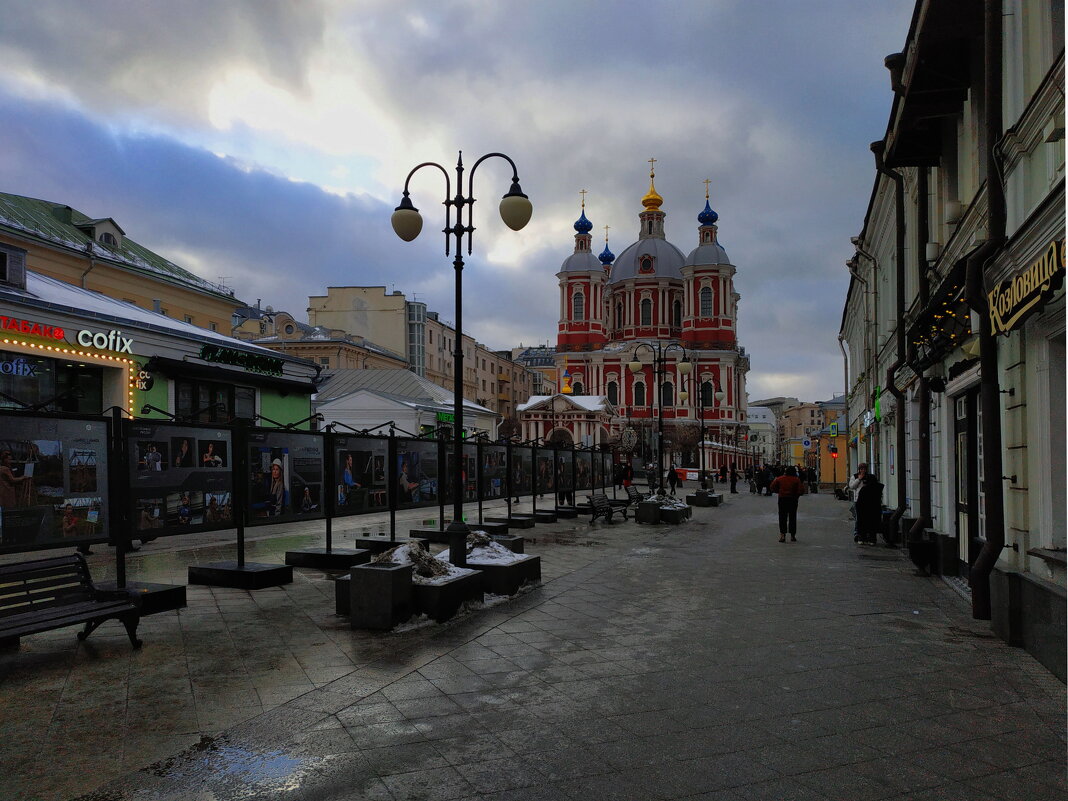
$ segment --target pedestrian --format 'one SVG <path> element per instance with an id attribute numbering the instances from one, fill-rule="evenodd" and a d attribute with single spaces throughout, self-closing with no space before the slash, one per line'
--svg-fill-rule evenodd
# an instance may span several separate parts
<path id="1" fill-rule="evenodd" d="M 850 506 L 850 514 L 854 522 L 854 542 L 858 539 L 859 526 L 857 524 L 857 510 L 856 506 L 857 496 L 868 470 L 868 463 L 859 463 L 857 471 L 847 483 L 847 488 L 850 494 L 851 505 Z"/>
<path id="2" fill-rule="evenodd" d="M 809 484 L 809 492 L 814 494 L 818 493 L 818 483 L 816 471 L 814 467 L 808 467 L 806 477 Z"/>
<path id="3" fill-rule="evenodd" d="M 737 484 L 739 476 L 736 463 L 732 463 L 730 469 L 730 494 L 738 494 L 737 488 Z"/>
<path id="4" fill-rule="evenodd" d="M 777 476 L 773 467 L 769 465 L 765 467 L 764 478 L 764 483 L 766 495 L 768 497 L 772 496 L 771 484 Z"/>
<path id="5" fill-rule="evenodd" d="M 625 489 L 633 484 L 633 468 L 629 461 L 622 466 L 621 476 L 622 474 L 622 484 Z"/>
<path id="6" fill-rule="evenodd" d="M 796 468 L 789 466 L 785 470 L 783 475 L 774 479 L 769 487 L 770 491 L 778 494 L 778 510 L 780 534 L 779 542 L 785 542 L 789 532 L 791 541 L 796 542 L 798 498 L 806 492 L 804 484 L 798 477 Z"/>
<path id="7" fill-rule="evenodd" d="M 669 469 L 667 478 L 670 489 L 670 493 L 672 496 L 676 495 L 676 489 L 682 486 L 683 483 L 677 472 L 676 468 L 673 466 Z"/>
<path id="8" fill-rule="evenodd" d="M 862 544 L 873 545 L 877 544 L 877 537 L 882 521 L 882 496 L 883 486 L 874 474 L 865 472 L 865 476 L 861 479 L 857 495 L 856 507 L 857 521 L 857 532 L 854 536 L 854 541 Z"/>

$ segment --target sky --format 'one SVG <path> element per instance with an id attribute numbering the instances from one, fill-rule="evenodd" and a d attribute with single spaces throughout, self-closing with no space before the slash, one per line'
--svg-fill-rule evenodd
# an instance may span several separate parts
<path id="1" fill-rule="evenodd" d="M 475 172 L 473 253 L 464 259 L 464 329 L 494 350 L 555 341 L 559 311 L 558 268 L 573 249 L 582 188 L 599 253 L 606 225 L 615 254 L 637 239 L 640 199 L 648 189 L 648 158 L 654 158 L 667 238 L 686 254 L 695 246 L 707 178 L 722 243 L 737 271 L 739 341 L 751 356 L 750 399 L 780 395 L 820 401 L 842 392 L 842 358 L 836 341 L 849 277 L 844 264 L 860 231 L 875 176 L 869 145 L 885 133 L 892 97 L 883 58 L 905 44 L 913 0 L 656 0 L 635 1 L 394 0 L 93 0 L 0 0 L 0 191 L 65 203 L 92 217 L 113 217 L 130 238 L 207 279 L 226 284 L 247 304 L 258 300 L 306 319 L 307 298 L 330 286 L 381 285 L 423 302 L 452 321 L 454 273 L 445 249 L 442 173 L 424 169 L 411 181 L 412 199 L 424 216 L 423 233 L 412 243 L 399 241 L 388 222 L 410 169 L 432 160 L 452 171 L 460 150 L 468 166 L 484 153 L 503 152 L 514 160 L 535 214 L 522 232 L 507 230 L 495 210 L 512 177 L 506 161 L 490 158 Z"/>

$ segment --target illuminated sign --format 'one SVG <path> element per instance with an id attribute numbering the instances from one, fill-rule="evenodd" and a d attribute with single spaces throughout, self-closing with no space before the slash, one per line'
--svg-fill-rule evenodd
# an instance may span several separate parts
<path id="1" fill-rule="evenodd" d="M 78 344 L 84 347 L 91 347 L 96 349 L 117 352 L 132 353 L 133 339 L 125 337 L 122 331 L 112 330 L 107 333 L 96 333 L 86 330 L 80 330 L 76 338 Z"/>
<path id="2" fill-rule="evenodd" d="M 245 352 L 214 345 L 203 345 L 200 352 L 200 358 L 206 361 L 231 365 L 241 367 L 250 372 L 279 376 L 283 374 L 284 359 Z"/>
<path id="3" fill-rule="evenodd" d="M 8 375 L 20 377 L 37 377 L 38 364 L 26 360 L 22 358 L 17 358 L 10 361 L 4 361 L 0 362 L 0 375 Z"/>
<path id="4" fill-rule="evenodd" d="M 988 293 L 989 314 L 992 334 L 1009 335 L 1011 331 L 1021 326 L 1028 316 L 1042 307 L 1061 286 L 1065 274 L 1064 239 L 1050 243 L 1043 255 L 1013 277 L 1003 282 Z"/>
<path id="5" fill-rule="evenodd" d="M 65 339 L 65 332 L 63 328 L 23 319 L 4 316 L 0 315 L 0 328 L 38 337 L 60 340 Z"/>

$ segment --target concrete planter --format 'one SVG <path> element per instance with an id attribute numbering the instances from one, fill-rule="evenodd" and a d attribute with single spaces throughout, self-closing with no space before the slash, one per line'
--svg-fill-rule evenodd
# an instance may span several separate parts
<path id="1" fill-rule="evenodd" d="M 399 537 L 395 540 L 390 540 L 388 536 L 378 537 L 379 536 L 358 537 L 354 541 L 357 548 L 366 549 L 370 551 L 373 556 L 384 552 L 396 546 L 413 543 L 417 544 L 425 550 L 429 547 L 427 539 L 418 537 Z"/>
<path id="2" fill-rule="evenodd" d="M 367 629 L 388 630 L 408 620 L 414 612 L 412 576 L 413 564 L 370 563 L 352 567 L 350 574 L 350 626 L 355 629 Z"/>
<path id="3" fill-rule="evenodd" d="M 438 585 L 412 583 L 412 594 L 416 612 L 425 614 L 440 624 L 454 616 L 462 603 L 469 600 L 483 601 L 483 576 L 477 572 L 446 580 Z"/>
<path id="4" fill-rule="evenodd" d="M 523 554 L 525 551 L 525 540 L 522 536 L 505 534 L 503 535 L 491 535 L 491 539 L 517 554 Z"/>
<path id="5" fill-rule="evenodd" d="M 708 495 L 708 505 L 714 507 L 720 506 L 723 502 L 723 496 L 720 494 L 712 493 Z"/>
<path id="6" fill-rule="evenodd" d="M 639 523 L 658 524 L 661 519 L 661 508 L 657 502 L 644 501 L 638 504 L 635 516 L 635 521 Z"/>
<path id="7" fill-rule="evenodd" d="M 480 571 L 483 581 L 483 590 L 490 594 L 507 596 L 514 595 L 524 583 L 540 583 L 541 579 L 540 556 L 525 556 L 522 560 L 507 564 L 495 563 L 480 563 L 468 560 L 468 567 Z"/>
<path id="8" fill-rule="evenodd" d="M 698 491 L 697 493 L 686 496 L 686 502 L 692 506 L 707 507 L 712 505 L 709 494 L 703 491 Z"/>
<path id="9" fill-rule="evenodd" d="M 670 508 L 660 508 L 660 522 L 676 524 L 681 524 L 690 517 L 690 510 L 688 506 L 686 509 Z"/>

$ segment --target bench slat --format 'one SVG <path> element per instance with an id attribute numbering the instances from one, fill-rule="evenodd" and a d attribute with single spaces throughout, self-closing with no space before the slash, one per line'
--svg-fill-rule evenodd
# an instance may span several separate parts
<path id="1" fill-rule="evenodd" d="M 44 621 L 93 617 L 136 609 L 132 602 L 122 601 L 109 601 L 105 602 L 89 602 L 75 605 L 59 610 L 32 610 L 7 618 L 0 622 L 0 633 L 10 628 L 16 628 Z"/>

